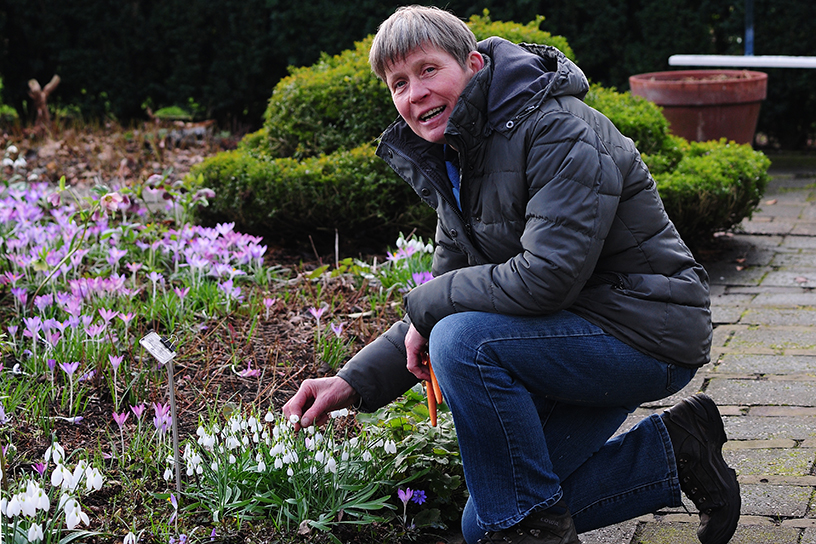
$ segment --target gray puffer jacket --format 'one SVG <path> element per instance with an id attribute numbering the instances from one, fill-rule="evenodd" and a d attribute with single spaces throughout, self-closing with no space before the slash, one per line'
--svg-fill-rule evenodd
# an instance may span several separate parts
<path id="1" fill-rule="evenodd" d="M 410 321 L 425 338 L 439 320 L 455 312 L 478 311 L 520 315 L 540 315 L 566 310 L 583 317 L 629 345 L 664 362 L 697 368 L 710 360 L 711 328 L 707 272 L 693 258 L 665 213 L 654 182 L 632 141 L 621 134 L 605 116 L 581 102 L 589 87 L 583 73 L 557 49 L 548 46 L 518 45 L 493 37 L 478 44 L 487 64 L 468 84 L 449 120 L 445 140 L 460 153 L 462 211 L 457 207 L 445 169 L 441 146 L 419 139 L 401 119 L 383 133 L 377 153 L 438 213 L 433 280 L 413 289 L 405 298 L 407 317 L 361 351 L 338 373 L 362 395 L 362 409 L 372 410 L 391 401 L 417 381 L 407 370 L 403 340 Z"/>

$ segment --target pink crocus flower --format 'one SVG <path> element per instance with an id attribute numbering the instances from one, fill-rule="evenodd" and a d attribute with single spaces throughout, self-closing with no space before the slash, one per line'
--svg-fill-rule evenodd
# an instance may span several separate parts
<path id="1" fill-rule="evenodd" d="M 135 316 L 131 311 L 126 314 L 119 312 L 118 317 L 122 320 L 126 327 L 127 326 L 128 326 L 130 322 Z"/>
<path id="2" fill-rule="evenodd" d="M 113 418 L 117 425 L 121 429 L 129 417 L 129 413 L 126 411 L 119 414 L 113 411 Z"/>
<path id="3" fill-rule="evenodd" d="M 131 410 L 134 414 L 137 419 L 141 419 L 142 416 L 146 408 L 146 407 L 145 403 L 141 403 L 138 405 L 134 405 L 136 406 L 131 405 L 130 408 Z"/>
<path id="4" fill-rule="evenodd" d="M 43 463 L 37 463 L 31 465 L 32 469 L 36 471 L 40 476 L 44 475 L 46 469 L 46 465 Z"/>
<path id="5" fill-rule="evenodd" d="M 335 336 L 339 338 L 341 335 L 345 324 L 342 322 L 337 324 L 333 323 L 330 326 L 331 329 Z"/>
<path id="6" fill-rule="evenodd" d="M 319 321 L 320 317 L 325 313 L 326 308 L 327 307 L 323 306 L 319 308 L 313 307 L 309 308 L 309 312 L 315 319 Z"/>
<path id="7" fill-rule="evenodd" d="M 99 311 L 100 316 L 104 319 L 105 323 L 109 322 L 119 314 L 119 312 L 114 310 L 110 310 L 105 308 L 100 308 Z"/>
<path id="8" fill-rule="evenodd" d="M 178 287 L 174 287 L 174 291 L 181 300 L 185 300 L 184 299 L 188 293 L 189 293 L 190 289 L 189 287 L 180 288 Z"/>
<path id="9" fill-rule="evenodd" d="M 256 377 L 260 375 L 260 369 L 252 369 L 251 365 L 251 361 L 248 361 L 246 369 L 239 372 L 238 374 L 242 377 Z"/>
<path id="10" fill-rule="evenodd" d="M 113 356 L 115 355 L 109 354 L 109 360 L 112 367 L 114 371 L 114 375 L 117 372 L 120 365 L 123 359 L 123 355 Z"/>

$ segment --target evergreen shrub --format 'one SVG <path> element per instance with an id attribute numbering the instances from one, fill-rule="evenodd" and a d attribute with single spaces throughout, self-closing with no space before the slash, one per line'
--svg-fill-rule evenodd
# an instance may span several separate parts
<path id="1" fill-rule="evenodd" d="M 728 142 L 724 139 L 706 142 L 688 142 L 679 138 L 684 153 L 674 169 L 665 171 L 656 166 L 654 175 L 660 195 L 668 214 L 686 241 L 692 246 L 708 238 L 715 232 L 730 229 L 752 215 L 766 189 L 769 178 L 767 171 L 771 162 L 763 153 L 753 150 L 750 145 Z M 653 158 L 644 156 L 648 165 Z"/>
<path id="2" fill-rule="evenodd" d="M 336 228 L 346 239 L 361 235 L 367 235 L 385 242 L 393 241 L 394 233 L 403 228 L 432 232 L 434 213 L 426 206 L 413 205 L 417 199 L 410 187 L 394 174 L 384 161 L 375 156 L 373 144 L 365 144 L 356 148 L 299 160 L 294 158 L 263 159 L 241 150 L 223 152 L 202 162 L 193 173 L 199 184 L 214 189 L 216 196 L 208 206 L 199 210 L 199 218 L 205 223 L 234 222 L 246 231 L 264 235 L 278 242 L 308 240 L 309 235 L 333 239 Z"/>

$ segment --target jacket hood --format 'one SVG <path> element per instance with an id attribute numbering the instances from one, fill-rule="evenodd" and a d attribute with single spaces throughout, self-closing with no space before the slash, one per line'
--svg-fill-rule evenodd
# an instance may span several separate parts
<path id="1" fill-rule="evenodd" d="M 546 99 L 561 96 L 573 96 L 583 100 L 590 86 L 582 71 L 559 50 L 552 46 L 529 44 L 515 44 L 499 37 L 492 37 L 478 43 L 477 50 L 486 57 L 486 67 L 477 74 L 463 93 L 463 100 L 478 103 L 479 88 L 484 91 L 483 104 L 480 108 L 487 118 L 490 129 L 504 133 L 512 129 L 512 124 L 508 127 L 510 121 L 516 121 Z"/>

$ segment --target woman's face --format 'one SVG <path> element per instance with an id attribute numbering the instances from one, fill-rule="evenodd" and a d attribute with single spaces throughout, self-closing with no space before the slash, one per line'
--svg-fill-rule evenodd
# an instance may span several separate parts
<path id="1" fill-rule="evenodd" d="M 387 85 L 391 93 L 393 101 L 400 115 L 417 135 L 432 143 L 445 143 L 444 133 L 449 118 L 460 95 L 469 81 L 484 65 L 484 60 L 478 52 L 470 52 L 465 69 L 448 53 L 432 46 L 426 46 L 413 51 L 404 59 L 389 65 L 385 71 Z"/>

